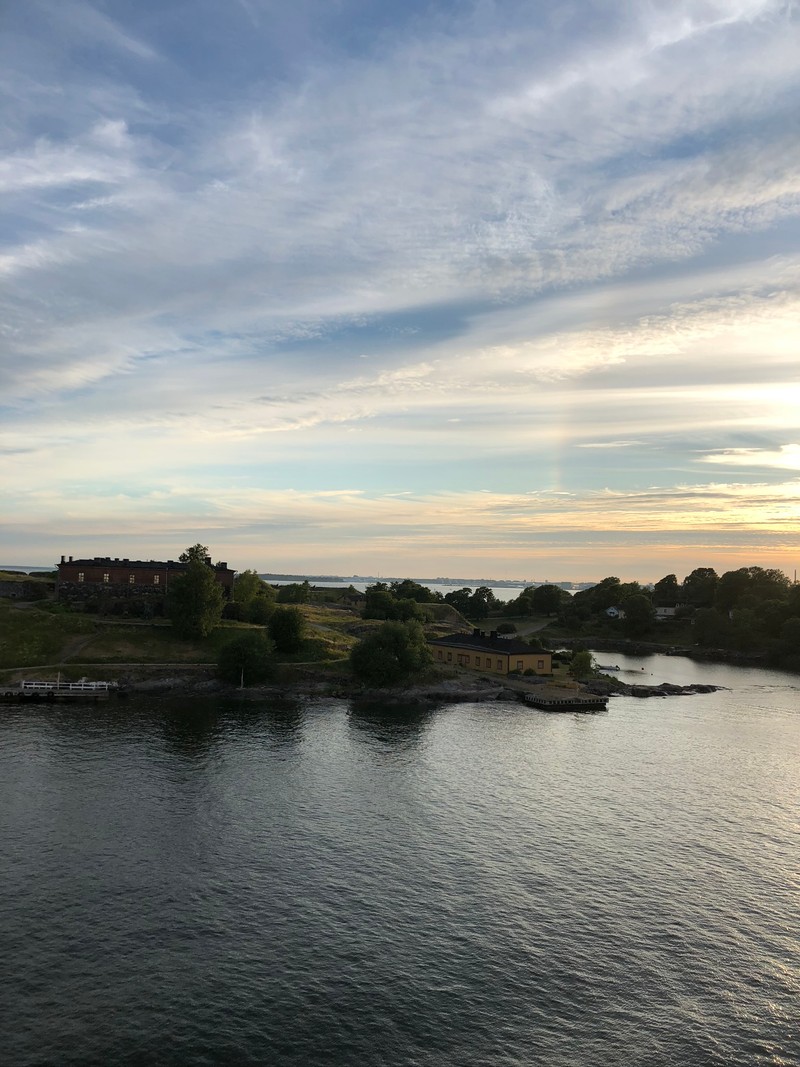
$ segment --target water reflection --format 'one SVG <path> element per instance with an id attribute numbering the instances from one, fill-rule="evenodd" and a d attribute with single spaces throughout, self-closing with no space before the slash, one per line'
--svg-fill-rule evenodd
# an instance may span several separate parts
<path id="1" fill-rule="evenodd" d="M 411 703 L 393 703 L 389 705 L 375 700 L 355 700 L 351 702 L 348 717 L 349 725 L 357 731 L 362 732 L 371 740 L 387 745 L 412 747 L 420 744 L 432 721 L 437 708 L 429 704 Z"/>
<path id="2" fill-rule="evenodd" d="M 304 706 L 296 701 L 273 701 L 267 703 L 216 698 L 191 702 L 173 701 L 163 706 L 163 736 L 171 747 L 190 757 L 204 756 L 220 743 L 238 738 L 249 739 L 259 738 L 278 745 L 294 745 L 302 742 L 305 717 Z"/>
<path id="3" fill-rule="evenodd" d="M 221 714 L 218 705 L 212 702 L 194 701 L 190 703 L 175 704 L 163 707 L 162 733 L 167 746 L 192 760 L 207 756 L 213 748 L 217 746 L 222 738 Z"/>

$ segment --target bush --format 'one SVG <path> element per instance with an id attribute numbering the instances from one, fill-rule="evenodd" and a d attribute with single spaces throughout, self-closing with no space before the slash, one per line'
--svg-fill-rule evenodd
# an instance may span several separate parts
<path id="1" fill-rule="evenodd" d="M 211 567 L 198 560 L 192 560 L 184 572 L 174 579 L 166 598 L 168 613 L 175 631 L 182 638 L 205 638 L 214 630 L 221 618 L 223 606 L 223 593 Z"/>
<path id="2" fill-rule="evenodd" d="M 250 623 L 255 625 L 266 626 L 275 610 L 275 604 L 274 600 L 259 596 L 250 601 L 246 606 L 243 617 Z"/>
<path id="3" fill-rule="evenodd" d="M 574 651 L 569 669 L 569 673 L 573 678 L 580 679 L 590 677 L 594 670 L 594 662 L 591 653 L 587 650 Z"/>
<path id="4" fill-rule="evenodd" d="M 222 680 L 234 684 L 254 685 L 272 678 L 274 671 L 274 661 L 272 645 L 264 631 L 250 631 L 239 635 L 224 644 L 219 651 L 217 669 L 218 677 Z"/>
<path id="5" fill-rule="evenodd" d="M 299 609 L 290 607 L 278 607 L 270 615 L 268 625 L 268 632 L 278 651 L 282 653 L 292 653 L 298 651 L 302 645 L 305 634 L 305 618 Z"/>
<path id="6" fill-rule="evenodd" d="M 369 685 L 380 686 L 394 685 L 407 680 L 431 665 L 431 656 L 421 625 L 413 621 L 408 623 L 388 622 L 358 643 L 351 652 L 351 665 L 355 676 Z"/>
<path id="7" fill-rule="evenodd" d="M 515 624 L 509 622 L 505 622 L 500 624 L 497 628 L 497 632 L 500 634 L 511 634 L 517 632 L 517 628 Z"/>

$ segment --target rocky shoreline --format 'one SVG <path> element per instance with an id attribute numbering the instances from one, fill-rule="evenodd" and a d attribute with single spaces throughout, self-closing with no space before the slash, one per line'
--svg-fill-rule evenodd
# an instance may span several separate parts
<path id="1" fill-rule="evenodd" d="M 128 681 L 123 687 L 123 692 L 133 694 L 183 692 L 201 695 L 234 697 L 245 700 L 270 699 L 306 699 L 321 698 L 344 699 L 391 704 L 421 703 L 426 704 L 466 702 L 524 701 L 526 693 L 535 692 L 541 695 L 557 698 L 565 695 L 564 689 L 542 680 L 537 684 L 515 685 L 503 679 L 463 677 L 437 680 L 398 688 L 368 688 L 340 679 L 309 678 L 285 684 L 272 683 L 240 689 L 217 680 L 210 673 L 203 678 L 194 673 Z M 665 682 L 657 685 L 627 684 L 606 675 L 592 680 L 568 692 L 572 695 L 660 697 L 714 692 L 724 687 L 703 684 L 679 685 Z"/>
<path id="2" fill-rule="evenodd" d="M 616 679 L 609 679 L 600 678 L 586 683 L 584 687 L 587 692 L 601 696 L 630 696 L 641 698 L 699 694 L 716 692 L 725 688 L 720 686 L 697 683 L 686 685 L 664 682 L 657 685 L 629 684 L 621 682 Z"/>

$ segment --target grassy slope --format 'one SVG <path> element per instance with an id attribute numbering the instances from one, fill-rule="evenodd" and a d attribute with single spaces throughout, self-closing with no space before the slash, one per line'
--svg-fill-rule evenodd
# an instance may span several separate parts
<path id="1" fill-rule="evenodd" d="M 149 623 L 98 619 L 94 616 L 57 612 L 50 603 L 21 605 L 17 602 L 0 598 L 0 673 L 7 682 L 15 669 L 54 665 L 69 674 L 69 665 L 184 664 L 215 663 L 220 647 L 236 633 L 251 628 L 245 623 L 223 622 L 208 639 L 192 641 L 178 638 L 164 621 Z M 307 620 L 308 632 L 302 648 L 298 653 L 280 658 L 287 663 L 334 666 L 345 662 L 361 631 L 370 626 L 351 612 L 304 604 L 301 608 Z M 108 670 L 102 673 L 111 677 L 116 672 Z"/>
<path id="2" fill-rule="evenodd" d="M 184 640 L 177 637 L 165 620 L 146 622 L 70 613 L 51 601 L 24 604 L 0 597 L 0 680 L 10 682 L 24 676 L 48 676 L 59 670 L 65 678 L 87 674 L 111 679 L 128 673 L 131 666 L 155 669 L 155 665 L 186 666 L 215 663 L 221 646 L 238 632 L 252 628 L 246 623 L 224 622 L 205 640 Z M 377 620 L 364 620 L 356 611 L 314 603 L 299 606 L 307 622 L 307 633 L 302 648 L 295 653 L 277 657 L 282 665 L 281 677 L 289 678 L 322 673 L 336 677 L 349 673 L 349 652 L 361 637 L 383 624 Z M 436 618 L 426 625 L 428 632 L 445 633 L 468 628 L 470 624 L 447 605 L 434 605 Z"/>

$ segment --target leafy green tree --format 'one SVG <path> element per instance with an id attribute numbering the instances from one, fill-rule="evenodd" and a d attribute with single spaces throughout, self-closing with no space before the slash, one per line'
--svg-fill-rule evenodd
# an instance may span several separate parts
<path id="1" fill-rule="evenodd" d="M 479 586 L 472 595 L 470 599 L 468 617 L 475 620 L 481 620 L 486 618 L 499 602 L 490 587 L 486 586 Z"/>
<path id="2" fill-rule="evenodd" d="M 648 632 L 652 625 L 655 617 L 655 613 L 652 602 L 648 596 L 642 593 L 638 593 L 627 597 L 623 600 L 621 606 L 624 613 L 623 627 L 627 635 L 631 637 L 640 636 Z"/>
<path id="3" fill-rule="evenodd" d="M 233 588 L 233 599 L 238 602 L 246 604 L 258 596 L 274 600 L 277 594 L 274 588 L 263 581 L 255 570 L 249 569 L 239 573 L 236 577 Z"/>
<path id="4" fill-rule="evenodd" d="M 764 631 L 768 636 L 774 638 L 778 637 L 784 624 L 790 616 L 789 602 L 776 599 L 767 599 L 758 603 L 755 610 Z"/>
<path id="5" fill-rule="evenodd" d="M 207 637 L 220 621 L 224 600 L 223 592 L 212 569 L 204 562 L 193 558 L 183 573 L 172 579 L 166 599 L 166 611 L 176 632 L 182 637 L 191 638 Z"/>
<path id="6" fill-rule="evenodd" d="M 472 589 L 469 587 L 463 587 L 457 590 L 452 590 L 444 595 L 444 601 L 449 604 L 463 615 L 469 616 L 472 594 Z"/>
<path id="7" fill-rule="evenodd" d="M 730 640 L 732 631 L 731 623 L 726 614 L 721 613 L 712 608 L 701 608 L 696 611 L 693 620 L 693 632 L 696 643 L 704 647 L 720 647 L 727 646 Z"/>
<path id="8" fill-rule="evenodd" d="M 234 684 L 254 685 L 267 680 L 273 676 L 275 666 L 272 645 L 265 633 L 260 630 L 241 633 L 223 645 L 218 654 L 217 675 L 224 681 Z"/>
<path id="9" fill-rule="evenodd" d="M 293 604 L 308 603 L 310 599 L 310 592 L 311 588 L 309 583 L 306 579 L 303 583 L 289 583 L 278 588 L 277 597 L 278 603 L 285 604 Z"/>
<path id="10" fill-rule="evenodd" d="M 378 582 L 365 590 L 366 602 L 363 616 L 368 619 L 377 619 L 386 620 L 391 619 L 394 608 L 394 599 L 386 584 Z"/>
<path id="11" fill-rule="evenodd" d="M 245 611 L 244 616 L 247 622 L 255 625 L 266 626 L 276 609 L 274 600 L 264 596 L 256 596 L 245 605 Z"/>
<path id="12" fill-rule="evenodd" d="M 404 682 L 426 669 L 431 664 L 431 656 L 421 624 L 412 621 L 408 623 L 388 622 L 359 642 L 351 652 L 351 665 L 355 676 L 370 686 L 389 686 Z"/>
<path id="13" fill-rule="evenodd" d="M 546 584 L 534 588 L 532 596 L 532 605 L 534 613 L 548 616 L 556 614 L 560 608 L 564 597 L 569 595 L 558 586 Z"/>
<path id="14" fill-rule="evenodd" d="M 410 579 L 403 579 L 405 580 L 392 582 L 390 586 L 390 591 L 395 600 L 401 600 L 408 599 L 416 601 L 418 603 L 430 603 L 441 599 L 441 595 L 433 592 L 432 590 Z"/>
<path id="15" fill-rule="evenodd" d="M 681 587 L 675 574 L 669 574 L 655 583 L 653 591 L 653 603 L 659 607 L 676 607 L 680 601 L 681 593 Z"/>
<path id="16" fill-rule="evenodd" d="M 184 563 L 193 562 L 210 563 L 210 555 L 208 547 L 198 543 L 186 549 L 186 550 L 179 555 L 179 561 Z"/>
<path id="17" fill-rule="evenodd" d="M 397 600 L 393 602 L 390 615 L 387 617 L 393 620 L 404 621 L 416 620 L 421 621 L 424 617 L 424 613 L 418 602 L 414 599 L 406 598 L 408 599 Z"/>
<path id="18" fill-rule="evenodd" d="M 282 653 L 292 653 L 298 651 L 301 647 L 304 639 L 306 626 L 305 619 L 301 611 L 295 607 L 277 607 L 271 615 L 268 622 L 268 632 L 278 651 Z"/>
<path id="19" fill-rule="evenodd" d="M 776 569 L 766 569 L 756 566 L 750 566 L 727 572 L 720 577 L 715 596 L 715 606 L 722 611 L 728 611 L 734 608 L 747 606 L 744 602 L 747 597 L 753 597 L 753 605 L 761 600 L 784 598 L 788 596 L 790 585 L 788 577 L 782 572 Z"/>
<path id="20" fill-rule="evenodd" d="M 534 607 L 533 595 L 535 587 L 528 587 L 517 597 L 507 602 L 502 609 L 504 614 L 513 617 L 526 617 L 536 614 Z"/>
<path id="21" fill-rule="evenodd" d="M 793 670 L 800 670 L 800 617 L 791 617 L 783 625 L 777 646 L 778 662 Z"/>
<path id="22" fill-rule="evenodd" d="M 719 581 L 718 576 L 713 568 L 697 568 L 683 579 L 682 599 L 688 604 L 696 608 L 709 608 L 713 605 L 717 585 Z"/>
<path id="23" fill-rule="evenodd" d="M 579 650 L 574 652 L 570 663 L 569 672 L 572 677 L 579 680 L 589 677 L 593 674 L 595 667 L 593 658 L 591 654 L 588 650 Z"/>
<path id="24" fill-rule="evenodd" d="M 618 605 L 622 597 L 620 578 L 613 576 L 608 576 L 596 585 L 588 589 L 579 591 L 572 599 L 577 608 L 587 605 L 591 613 L 599 613 L 610 607 Z"/>

